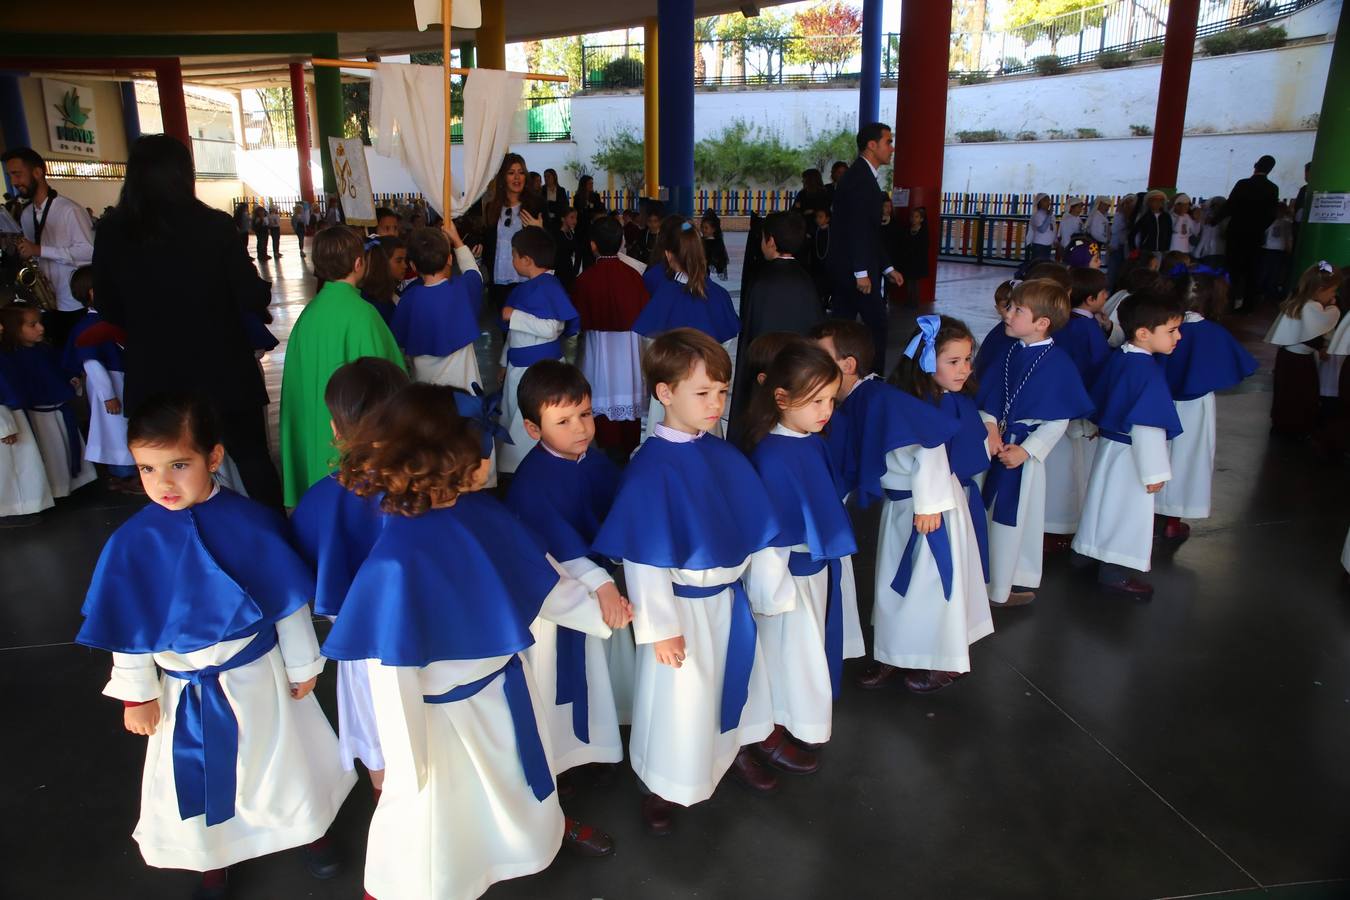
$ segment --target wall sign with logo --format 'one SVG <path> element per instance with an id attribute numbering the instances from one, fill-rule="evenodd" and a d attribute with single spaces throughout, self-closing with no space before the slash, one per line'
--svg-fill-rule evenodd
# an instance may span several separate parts
<path id="1" fill-rule="evenodd" d="M 42 79 L 42 90 L 48 126 L 48 137 L 51 150 L 57 154 L 64 154 L 93 159 L 100 159 L 93 88 L 52 79 Z"/>

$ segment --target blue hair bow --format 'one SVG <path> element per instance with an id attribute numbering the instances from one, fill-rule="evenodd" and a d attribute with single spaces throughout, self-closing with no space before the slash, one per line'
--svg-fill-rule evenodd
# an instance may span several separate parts
<path id="1" fill-rule="evenodd" d="M 481 386 L 475 381 L 471 386 L 471 392 L 456 390 L 454 395 L 457 410 L 462 417 L 474 421 L 478 426 L 482 443 L 482 458 L 486 459 L 491 455 L 496 439 L 501 438 L 504 442 L 514 444 L 507 428 L 500 424 L 502 392 L 498 391 L 486 396 Z"/>
<path id="2" fill-rule="evenodd" d="M 368 238 L 364 244 L 363 250 L 368 251 L 374 248 L 381 245 L 380 236 L 376 235 Z"/>
<path id="3" fill-rule="evenodd" d="M 936 372 L 936 348 L 935 339 L 940 327 L 940 316 L 934 315 L 925 315 L 918 317 L 917 322 L 920 332 L 911 339 L 904 352 L 904 356 L 913 359 L 918 352 L 917 360 L 921 370 L 931 375 Z"/>
<path id="4" fill-rule="evenodd" d="M 1216 268 L 1202 263 L 1196 265 L 1190 270 L 1192 274 L 1206 274 L 1222 280 L 1227 283 L 1231 280 L 1228 272 L 1222 268 Z"/>
<path id="5" fill-rule="evenodd" d="M 1192 270 L 1182 263 L 1177 263 L 1165 274 L 1170 278 L 1174 278 L 1188 275 Z"/>
<path id="6" fill-rule="evenodd" d="M 681 223 L 681 231 L 683 232 L 692 230 L 692 226 L 690 222 L 686 221 Z"/>

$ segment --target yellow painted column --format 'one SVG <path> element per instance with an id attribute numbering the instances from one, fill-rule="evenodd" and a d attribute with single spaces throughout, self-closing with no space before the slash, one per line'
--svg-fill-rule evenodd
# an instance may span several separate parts
<path id="1" fill-rule="evenodd" d="M 657 17 L 648 17 L 644 23 L 644 138 L 645 160 L 645 195 L 654 198 L 659 196 L 659 104 L 657 87 L 658 33 Z"/>
<path id="2" fill-rule="evenodd" d="M 504 0 L 481 0 L 481 24 L 477 31 L 475 40 L 476 66 L 480 68 L 506 70 L 506 46 L 504 22 Z"/>

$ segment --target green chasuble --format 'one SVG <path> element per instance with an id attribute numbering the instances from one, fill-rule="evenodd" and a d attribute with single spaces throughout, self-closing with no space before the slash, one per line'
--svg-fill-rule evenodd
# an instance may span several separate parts
<path id="1" fill-rule="evenodd" d="M 284 503 L 293 508 L 309 487 L 332 472 L 337 462 L 329 413 L 323 399 L 328 381 L 338 367 L 362 357 L 381 357 L 406 369 L 405 358 L 376 308 L 361 297 L 356 288 L 344 282 L 328 282 L 303 311 L 292 330 L 285 349 L 280 412 L 280 452 L 284 483 Z"/>

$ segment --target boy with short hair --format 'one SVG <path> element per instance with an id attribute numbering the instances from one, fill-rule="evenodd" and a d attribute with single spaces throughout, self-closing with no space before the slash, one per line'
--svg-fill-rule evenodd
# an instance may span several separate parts
<path id="1" fill-rule="evenodd" d="M 675 804 L 689 806 L 709 798 L 728 768 L 747 786 L 764 792 L 776 788 L 777 778 L 760 764 L 749 746 L 768 738 L 774 727 L 768 675 L 759 657 L 754 614 L 771 615 L 795 609 L 795 591 L 782 558 L 773 551 L 780 529 L 766 490 L 749 461 L 733 446 L 707 432 L 721 419 L 732 371 L 730 356 L 713 338 L 693 328 L 674 328 L 656 338 L 643 356 L 643 371 L 651 392 L 664 407 L 664 419 L 630 461 L 613 506 L 592 545 L 593 552 L 623 563 L 638 647 L 630 751 L 632 768 L 647 789 L 641 808 L 647 828 L 656 835 L 670 833 Z"/>
<path id="2" fill-rule="evenodd" d="M 1088 419 L 1074 419 L 1069 423 L 1064 440 L 1057 444 L 1046 459 L 1045 552 L 1062 552 L 1068 550 L 1079 520 L 1095 444 L 1091 439 L 1096 431 Z M 1069 270 L 1071 313 L 1067 323 L 1055 336 L 1055 343 L 1072 358 L 1085 387 L 1091 387 L 1111 351 L 1096 317 L 1104 305 L 1108 296 L 1106 275 L 1097 268 L 1075 267 Z"/>
<path id="3" fill-rule="evenodd" d="M 555 242 L 543 228 L 527 227 L 516 232 L 511 239 L 512 263 L 517 273 L 526 279 L 513 290 L 501 313 L 502 326 L 506 331 L 501 360 L 504 389 L 501 414 L 511 440 L 500 440 L 497 449 L 499 472 L 513 473 L 537 440 L 527 432 L 518 402 L 519 386 L 525 372 L 533 363 L 546 359 L 558 360 L 563 357 L 562 338 L 578 333 L 579 317 L 564 287 L 551 270 L 555 259 Z"/>
<path id="4" fill-rule="evenodd" d="M 1005 332 L 1014 342 L 986 369 L 976 399 L 989 432 L 993 460 L 982 491 L 989 514 L 989 597 L 997 607 L 1020 606 L 1033 602 L 1041 578 L 1047 477 L 1045 461 L 1065 433 L 1070 420 L 1091 415 L 1093 406 L 1072 359 L 1049 335 L 1065 326 L 1070 316 L 1068 291 L 1050 279 L 1033 279 L 1020 283 L 1014 290 Z"/>
<path id="5" fill-rule="evenodd" d="M 1179 342 L 1183 311 L 1170 294 L 1162 291 L 1135 292 L 1117 308 L 1121 324 L 1129 338 L 1109 359 L 1091 393 L 1098 409 L 1094 417 L 1102 444 L 1096 450 L 1079 530 L 1073 542 L 1074 553 L 1100 560 L 1098 583 L 1112 590 L 1143 598 L 1152 597 L 1153 586 L 1135 575 L 1150 570 L 1155 496 L 1171 476 L 1168 442 L 1183 431 L 1162 369 L 1153 354 L 1170 355 Z"/>
<path id="6" fill-rule="evenodd" d="M 376 224 L 375 235 L 379 237 L 387 236 L 400 237 L 401 225 L 400 218 L 394 210 L 384 207 L 380 207 L 375 210 Z"/>
<path id="7" fill-rule="evenodd" d="M 483 382 L 473 346 L 479 335 L 478 318 L 484 285 L 471 251 L 464 243 L 450 219 L 439 230 L 427 227 L 416 228 L 408 238 L 408 254 L 420 275 L 420 280 L 405 291 L 394 312 L 391 329 L 396 340 L 409 358 L 411 375 L 414 381 L 445 385 L 465 390 Z M 454 262 L 459 266 L 460 274 L 452 277 L 451 254 L 452 246 Z"/>
<path id="8" fill-rule="evenodd" d="M 591 447 L 596 428 L 591 405 L 591 387 L 579 369 L 559 360 L 543 360 L 530 366 L 519 383 L 518 404 L 528 435 L 538 442 L 526 455 L 512 480 L 506 505 L 542 538 L 548 552 L 598 599 L 606 624 L 617 631 L 626 624 L 628 604 L 619 592 L 608 569 L 592 559 L 590 547 L 617 493 L 620 472 L 604 453 Z M 527 652 L 543 704 L 555 771 L 561 773 L 585 764 L 622 762 L 623 752 L 604 639 L 541 620 L 534 627 L 536 642 Z"/>

